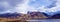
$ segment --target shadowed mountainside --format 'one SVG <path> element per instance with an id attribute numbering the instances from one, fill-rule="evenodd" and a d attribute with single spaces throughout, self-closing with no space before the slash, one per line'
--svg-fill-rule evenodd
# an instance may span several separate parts
<path id="1" fill-rule="evenodd" d="M 60 13 L 58 13 L 50 17 L 50 19 L 60 19 Z"/>

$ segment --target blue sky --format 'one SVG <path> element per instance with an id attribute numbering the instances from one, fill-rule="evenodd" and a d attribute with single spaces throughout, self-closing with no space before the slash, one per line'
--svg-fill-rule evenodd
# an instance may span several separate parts
<path id="1" fill-rule="evenodd" d="M 38 4 L 42 6 L 47 6 L 52 4 L 56 2 L 56 0 L 37 0 L 33 1 L 35 0 L 30 0 L 29 4 L 31 5 L 36 4 Z"/>
<path id="2" fill-rule="evenodd" d="M 7 12 L 18 12 L 18 13 L 25 13 L 29 11 L 40 11 L 40 12 L 44 12 L 47 13 L 49 15 L 49 14 L 53 14 L 56 13 L 57 11 L 60 11 L 60 3 L 59 2 L 60 0 L 2 0 L 0 1 L 0 12 L 3 12 L 3 13 L 6 12 L 7 13 Z M 5 11 L 3 12 L 3 11 Z"/>

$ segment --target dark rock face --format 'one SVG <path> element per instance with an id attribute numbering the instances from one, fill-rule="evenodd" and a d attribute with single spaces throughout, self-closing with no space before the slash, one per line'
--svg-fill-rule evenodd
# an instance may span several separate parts
<path id="1" fill-rule="evenodd" d="M 0 17 L 8 18 L 9 17 L 13 17 L 11 18 L 16 17 L 21 15 L 18 13 L 10 13 L 12 14 L 8 13 L 4 13 L 6 14 L 0 14 Z"/>

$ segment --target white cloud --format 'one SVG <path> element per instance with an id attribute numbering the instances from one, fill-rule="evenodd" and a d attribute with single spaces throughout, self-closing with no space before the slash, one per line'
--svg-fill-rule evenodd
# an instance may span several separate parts
<path id="1" fill-rule="evenodd" d="M 29 0 L 24 0 L 24 3 L 22 4 L 18 4 L 16 8 L 16 11 L 19 13 L 27 14 L 28 11 L 37 11 L 35 7 L 31 6 L 28 5 Z"/>
<path id="2" fill-rule="evenodd" d="M 20 13 L 26 14 L 28 10 L 28 4 L 27 6 L 28 0 L 24 0 L 24 3 L 22 4 L 18 4 L 16 8 L 16 10 L 19 14 Z"/>
<path id="3" fill-rule="evenodd" d="M 45 6 L 41 6 L 41 7 L 35 8 L 35 7 L 31 6 L 28 5 L 29 0 L 24 0 L 23 4 L 17 4 L 16 8 L 13 11 L 19 12 L 18 13 L 24 13 L 25 14 L 27 13 L 27 11 L 40 11 L 40 12 L 57 12 L 57 11 L 60 11 L 60 0 L 57 0 L 57 2 L 55 7 L 52 7 L 53 8 L 47 9 L 47 8 L 45 8 Z M 38 6 L 37 4 L 36 6 Z M 8 6 L 8 4 L 7 5 Z M 35 1 L 35 0 L 34 1 Z M 6 3 L 6 2 L 5 2 Z M 6 4 L 5 4 L 6 5 Z M 9 12 L 9 11 L 8 12 Z"/>
<path id="4" fill-rule="evenodd" d="M 50 8 L 46 10 L 45 9 L 45 13 L 47 13 L 49 15 L 55 15 L 53 14 L 58 13 L 59 10 L 60 12 L 60 0 L 57 0 L 56 5 L 55 7 Z"/>
<path id="5" fill-rule="evenodd" d="M 18 4 L 16 8 L 17 10 L 17 12 L 21 13 L 19 12 L 26 13 L 28 11 L 37 11 L 44 12 L 49 11 L 47 12 L 52 12 L 56 11 L 56 7 L 55 7 L 48 9 L 44 7 L 46 6 L 42 6 L 38 8 L 38 9 L 32 6 L 29 6 L 28 4 L 29 0 L 24 0 L 24 3 L 22 4 Z M 36 0 L 34 0 L 34 1 L 35 1 Z M 57 9 L 58 9 L 58 8 L 57 7 Z"/>
<path id="6" fill-rule="evenodd" d="M 56 6 L 51 8 L 50 11 L 51 9 L 53 13 L 54 12 L 60 11 L 60 0 L 57 0 L 56 5 Z"/>

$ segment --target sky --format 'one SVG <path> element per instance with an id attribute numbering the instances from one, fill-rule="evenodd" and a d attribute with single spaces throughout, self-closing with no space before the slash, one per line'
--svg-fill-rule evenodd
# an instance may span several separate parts
<path id="1" fill-rule="evenodd" d="M 1 0 L 0 3 L 0 13 L 9 13 L 13 12 L 24 13 L 25 14 L 29 11 L 38 11 L 46 13 L 49 15 L 55 15 L 53 14 L 58 13 L 59 10 L 60 12 L 60 0 Z"/>

